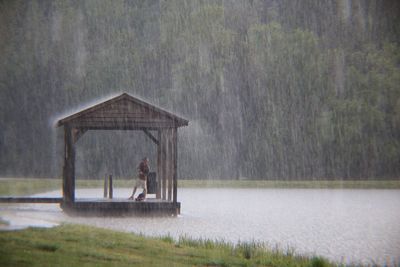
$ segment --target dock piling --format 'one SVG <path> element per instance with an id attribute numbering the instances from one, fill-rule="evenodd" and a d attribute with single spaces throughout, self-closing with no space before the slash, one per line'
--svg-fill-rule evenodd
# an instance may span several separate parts
<path id="1" fill-rule="evenodd" d="M 112 199 L 113 197 L 113 181 L 111 173 L 109 176 L 109 199 Z"/>
<path id="2" fill-rule="evenodd" d="M 108 179 L 107 175 L 105 175 L 104 180 L 104 192 L 103 197 L 106 198 L 107 198 L 108 194 L 108 181 L 107 177 Z"/>

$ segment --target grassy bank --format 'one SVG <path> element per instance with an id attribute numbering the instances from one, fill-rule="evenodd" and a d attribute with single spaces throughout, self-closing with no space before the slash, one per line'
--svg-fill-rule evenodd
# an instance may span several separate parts
<path id="1" fill-rule="evenodd" d="M 62 186 L 62 179 L 36 178 L 2 178 L 0 181 L 0 196 L 22 196 L 31 194 L 40 193 L 46 192 L 54 190 L 61 190 Z M 76 180 L 76 188 L 95 188 L 102 187 L 104 182 L 101 180 Z M 131 188 L 133 184 L 132 180 L 121 179 L 119 180 L 114 180 L 114 187 L 124 187 Z"/>
<path id="2" fill-rule="evenodd" d="M 284 252 L 268 249 L 263 244 L 245 243 L 234 245 L 223 242 L 215 242 L 207 240 L 193 240 L 186 238 L 182 238 L 176 241 L 169 237 L 157 238 L 146 238 L 142 236 L 84 226 L 72 225 L 63 225 L 49 229 L 28 229 L 20 231 L 0 232 L 0 260 L 0 266 L 125 266 L 337 266 L 325 260 L 317 257 L 307 257 L 297 256 L 290 252 Z"/>
<path id="3" fill-rule="evenodd" d="M 342 189 L 340 188 L 349 189 L 400 189 L 400 180 L 324 180 L 306 180 L 302 181 L 266 180 L 178 180 L 179 187 L 211 188 L 286 188 L 303 188 Z"/>
<path id="4" fill-rule="evenodd" d="M 19 178 L 2 178 L 0 181 L 0 196 L 22 196 L 30 194 L 45 192 L 53 190 L 60 189 L 62 184 L 61 180 L 55 179 L 43 179 L 35 178 L 37 179 Z"/>
<path id="5" fill-rule="evenodd" d="M 326 180 L 304 181 L 261 180 L 187 180 L 178 180 L 178 187 L 183 188 L 312 188 L 337 189 L 341 188 L 350 189 L 400 189 L 400 180 L 354 180 L 348 181 L 336 180 L 324 181 Z M 63 187 L 61 179 L 17 178 L 2 178 L 0 181 L 0 196 L 10 195 L 13 196 L 20 196 L 49 191 L 54 190 L 59 190 Z M 90 188 L 103 186 L 103 180 L 77 180 L 77 188 Z M 114 179 L 114 187 L 118 187 L 131 188 L 134 183 L 132 179 L 117 179 Z"/>

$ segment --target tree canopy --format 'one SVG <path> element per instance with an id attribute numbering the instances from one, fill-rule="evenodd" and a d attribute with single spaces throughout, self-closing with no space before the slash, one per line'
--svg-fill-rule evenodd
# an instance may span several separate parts
<path id="1" fill-rule="evenodd" d="M 398 178 L 400 173 L 400 36 L 400 1 L 344 1 L 279 0 L 195 1 L 188 0 L 106 1 L 64 1 L 14 0 L 0 2 L 0 168 L 0 176 L 59 176 L 61 172 L 62 135 L 55 128 L 53 122 L 62 113 L 80 105 L 117 92 L 126 92 L 182 115 L 191 122 L 179 135 L 179 178 L 235 178 L 244 177 L 266 179 Z M 155 148 L 151 141 L 139 133 L 117 132 L 113 134 L 101 132 L 87 134 L 78 144 L 77 174 L 81 177 L 98 177 L 108 172 L 123 176 L 134 176 L 136 164 L 143 155 L 154 156 Z"/>

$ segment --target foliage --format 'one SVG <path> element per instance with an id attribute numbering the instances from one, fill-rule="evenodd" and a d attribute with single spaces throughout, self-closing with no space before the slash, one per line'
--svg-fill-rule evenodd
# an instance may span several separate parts
<path id="1" fill-rule="evenodd" d="M 189 119 L 191 125 L 179 132 L 179 173 L 181 177 L 232 178 L 248 177 L 268 179 L 385 178 L 398 178 L 400 173 L 400 72 L 399 68 L 400 42 L 400 1 L 331 1 L 325 2 L 305 0 L 203 1 L 176 0 L 164 1 L 60 1 L 0 1 L 0 152 L 0 176 L 57 176 L 61 174 L 63 143 L 62 130 L 54 128 L 54 123 L 67 111 L 78 111 L 82 104 L 124 91 L 175 112 Z M 77 145 L 77 177 L 103 176 L 109 173 L 126 177 L 133 176 L 137 163 L 143 155 L 148 155 L 155 167 L 156 148 L 141 132 L 127 133 L 87 132 Z"/>
<path id="2" fill-rule="evenodd" d="M 345 79 L 342 90 L 333 91 L 328 99 L 327 112 L 329 117 L 328 121 L 331 134 L 322 138 L 325 148 L 325 153 L 327 172 L 340 177 L 375 177 L 380 176 L 384 173 L 395 177 L 398 170 L 395 164 L 400 162 L 399 141 L 398 143 L 399 129 L 396 123 L 397 117 L 396 107 L 400 97 L 400 75 L 398 64 L 400 59 L 398 55 L 399 47 L 393 44 L 386 43 L 379 49 L 374 46 L 364 46 L 361 50 L 347 54 L 344 58 L 346 65 L 344 69 Z M 334 162 L 330 159 L 337 159 L 340 153 L 342 160 Z"/>

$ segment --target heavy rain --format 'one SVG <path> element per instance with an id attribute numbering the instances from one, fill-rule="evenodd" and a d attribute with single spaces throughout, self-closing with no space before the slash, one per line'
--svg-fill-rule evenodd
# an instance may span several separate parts
<path id="1" fill-rule="evenodd" d="M 151 172 L 171 177 L 168 190 L 177 185 L 176 197 L 180 204 L 180 214 L 172 217 L 84 217 L 65 214 L 58 204 L 0 204 L 0 229 L 9 230 L 30 227 L 55 227 L 67 222 L 150 236 L 170 236 L 176 240 L 183 236 L 214 239 L 230 242 L 262 242 L 273 248 L 292 249 L 301 255 L 318 255 L 337 263 L 394 266 L 400 264 L 400 3 L 394 0 L 339 0 L 325 1 L 297 0 L 158 0 L 133 1 L 123 0 L 73 1 L 0 0 L 0 196 L 5 197 L 65 197 L 65 133 L 58 123 L 62 119 L 125 94 L 135 100 L 188 121 L 177 133 L 177 153 L 171 151 L 177 171 L 160 173 L 160 154 L 161 130 L 152 127 L 145 135 L 142 128 L 90 129 L 75 143 L 74 174 L 76 198 L 102 198 L 104 179 L 112 175 L 115 185 L 114 198 L 126 202 L 134 187 L 139 162 L 147 156 Z"/>

